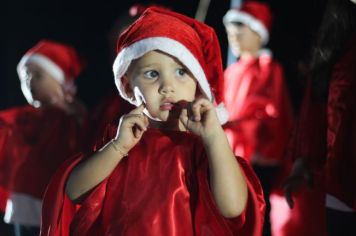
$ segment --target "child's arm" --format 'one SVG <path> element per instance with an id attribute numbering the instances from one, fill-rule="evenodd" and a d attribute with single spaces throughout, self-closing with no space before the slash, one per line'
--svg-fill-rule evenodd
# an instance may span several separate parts
<path id="1" fill-rule="evenodd" d="M 73 169 L 69 176 L 66 186 L 66 192 L 69 198 L 74 201 L 79 201 L 82 196 L 92 189 L 110 175 L 117 165 L 128 152 L 131 148 L 135 146 L 142 136 L 148 124 L 147 116 L 146 118 L 143 113 L 144 106 L 142 105 L 121 118 L 116 138 L 107 143 L 104 147 Z"/>
<path id="2" fill-rule="evenodd" d="M 182 113 L 180 118 L 182 122 L 188 129 L 202 138 L 209 159 L 210 179 L 212 193 L 217 205 L 224 217 L 231 218 L 238 216 L 242 213 L 246 205 L 247 199 L 247 186 L 245 180 L 238 163 L 231 149 L 226 136 L 217 118 L 214 106 L 207 99 L 198 99 L 193 102 L 191 110 L 193 117 L 194 118 L 188 119 L 187 110 L 183 109 Z"/>

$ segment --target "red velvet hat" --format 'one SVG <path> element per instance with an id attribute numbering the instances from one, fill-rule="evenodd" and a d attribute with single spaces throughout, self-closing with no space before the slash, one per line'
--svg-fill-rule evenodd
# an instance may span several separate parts
<path id="1" fill-rule="evenodd" d="M 231 9 L 227 12 L 223 18 L 223 21 L 225 25 L 229 23 L 240 22 L 246 25 L 261 36 L 263 44 L 267 43 L 269 39 L 269 31 L 271 30 L 272 22 L 272 14 L 269 6 L 265 3 L 254 1 L 245 1 L 239 8 L 235 8 Z"/>
<path id="2" fill-rule="evenodd" d="M 83 65 L 81 60 L 75 49 L 67 45 L 60 43 L 52 41 L 46 40 L 42 40 L 33 47 L 27 51 L 20 61 L 17 66 L 17 70 L 21 83 L 21 87 L 24 94 L 28 102 L 32 105 L 33 101 L 32 96 L 27 82 L 26 81 L 26 72 L 25 67 L 27 63 L 34 63 L 39 66 L 45 70 L 57 80 L 67 90 L 73 93 L 76 91 L 74 80 L 80 73 Z"/>
<path id="3" fill-rule="evenodd" d="M 117 50 L 118 54 L 115 60 L 113 67 L 115 78 L 115 82 L 121 96 L 132 104 L 137 105 L 135 101 L 127 96 L 121 80 L 128 68 L 132 60 L 139 58 L 149 51 L 158 50 L 162 51 L 176 58 L 189 69 L 198 83 L 201 91 L 212 103 L 217 104 L 222 101 L 223 77 L 223 73 L 220 48 L 216 34 L 212 28 L 196 20 L 169 10 L 156 7 L 150 7 L 125 31 L 121 34 L 117 44 Z M 227 122 L 227 113 L 223 112 L 219 104 L 218 116 L 222 123 Z"/>

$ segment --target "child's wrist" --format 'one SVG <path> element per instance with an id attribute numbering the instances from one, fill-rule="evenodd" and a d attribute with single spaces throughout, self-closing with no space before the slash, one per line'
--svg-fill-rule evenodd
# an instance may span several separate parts
<path id="1" fill-rule="evenodd" d="M 119 154 L 123 157 L 128 156 L 128 151 L 125 151 L 117 142 L 117 140 L 113 139 L 110 141 L 110 145 L 115 151 L 116 152 L 121 153 Z"/>
<path id="2" fill-rule="evenodd" d="M 216 142 L 220 140 L 225 136 L 225 133 L 223 129 L 221 128 L 216 128 L 218 129 L 210 130 L 209 131 L 209 132 L 204 134 L 202 137 L 203 143 L 206 145 L 212 145 Z"/>

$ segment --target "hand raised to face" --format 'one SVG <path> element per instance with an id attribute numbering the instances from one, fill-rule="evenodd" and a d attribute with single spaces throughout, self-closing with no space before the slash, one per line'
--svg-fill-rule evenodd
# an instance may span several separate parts
<path id="1" fill-rule="evenodd" d="M 140 106 L 133 110 L 129 113 L 121 117 L 116 137 L 115 138 L 115 143 L 120 146 L 120 148 L 123 152 L 128 153 L 131 148 L 135 146 L 141 138 L 143 134 L 147 129 L 149 122 L 147 116 L 143 112 L 144 108 L 144 104 L 141 104 Z"/>

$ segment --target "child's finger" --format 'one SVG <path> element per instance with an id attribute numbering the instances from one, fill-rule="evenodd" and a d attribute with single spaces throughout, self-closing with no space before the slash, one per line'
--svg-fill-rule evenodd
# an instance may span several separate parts
<path id="1" fill-rule="evenodd" d="M 133 131 L 135 138 L 140 138 L 142 135 L 144 131 L 140 128 L 138 126 L 134 126 L 133 129 Z"/>
<path id="2" fill-rule="evenodd" d="M 199 99 L 195 101 L 194 102 L 192 105 L 192 110 L 195 122 L 196 121 L 200 121 L 201 119 L 202 114 L 207 110 L 207 107 L 209 107 L 210 103 L 208 100 L 204 99 Z"/>
<path id="3" fill-rule="evenodd" d="M 200 112 L 201 107 L 199 103 L 194 103 L 192 106 L 192 110 L 193 116 L 195 121 L 200 121 L 201 119 L 201 110 Z"/>
<path id="4" fill-rule="evenodd" d="M 145 105 L 142 103 L 141 105 L 134 109 L 130 112 L 127 114 L 143 114 L 144 108 L 145 110 Z"/>
<path id="5" fill-rule="evenodd" d="M 149 121 L 148 117 L 144 114 L 143 115 L 143 120 L 146 128 L 147 126 L 148 128 L 149 122 Z"/>
<path id="6" fill-rule="evenodd" d="M 139 119 L 140 120 L 135 120 L 135 121 L 132 127 L 132 131 L 135 138 L 140 138 L 142 135 L 147 129 L 145 125 L 143 120 Z"/>
<path id="7" fill-rule="evenodd" d="M 129 127 L 133 128 L 134 126 L 138 126 L 139 129 L 145 131 L 147 128 L 148 123 L 146 121 L 147 118 L 142 114 L 129 114 L 125 116 Z"/>
<path id="8" fill-rule="evenodd" d="M 189 125 L 189 121 L 188 112 L 186 108 L 182 109 L 179 119 L 180 119 L 180 120 L 186 128 L 190 128 L 188 127 Z"/>

